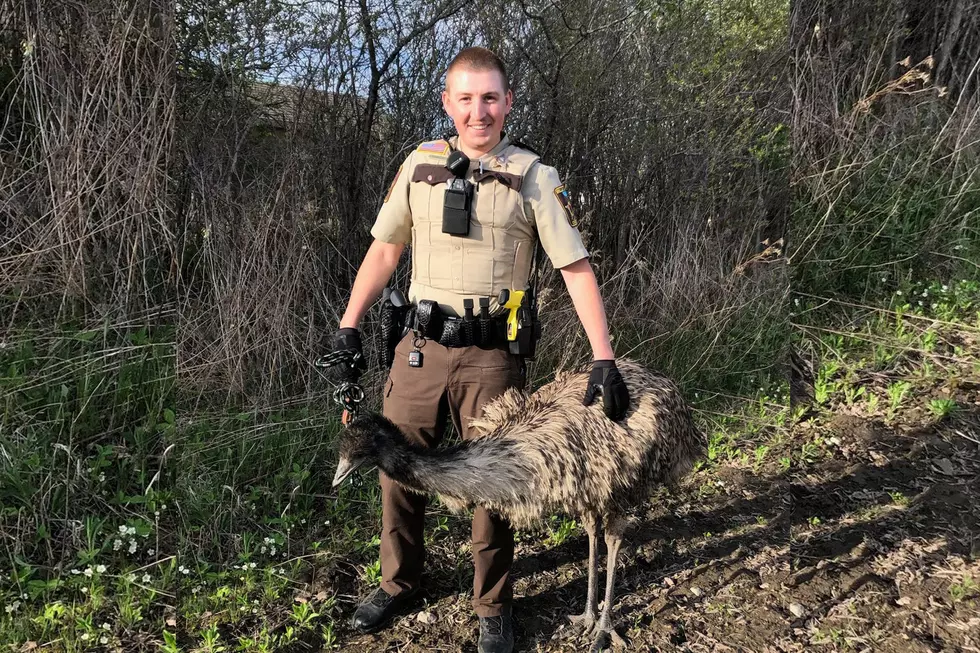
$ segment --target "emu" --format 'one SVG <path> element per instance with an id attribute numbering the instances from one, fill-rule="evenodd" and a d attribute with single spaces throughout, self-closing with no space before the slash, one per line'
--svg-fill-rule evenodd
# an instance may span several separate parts
<path id="1" fill-rule="evenodd" d="M 483 417 L 473 422 L 482 437 L 442 449 L 424 449 L 407 442 L 397 427 L 381 415 L 363 415 L 354 420 L 339 438 L 339 462 L 333 484 L 337 488 L 361 465 L 375 465 L 408 490 L 437 495 L 451 510 L 458 511 L 479 504 L 497 512 L 517 528 L 525 528 L 557 511 L 578 518 L 589 536 L 588 594 L 584 613 L 572 616 L 573 631 L 595 636 L 593 651 L 599 651 L 606 635 L 622 647 L 625 643 L 611 625 L 610 612 L 613 601 L 616 563 L 629 511 L 645 502 L 656 485 L 673 485 L 692 468 L 707 446 L 703 435 L 693 424 L 691 413 L 675 382 L 632 361 L 617 362 L 631 397 L 631 407 L 622 422 L 606 419 L 599 401 L 588 407 L 581 404 L 589 373 L 561 371 L 553 381 L 530 394 L 511 388 L 484 408 Z M 604 608 L 597 621 L 598 528 L 601 522 L 608 554 Z"/>

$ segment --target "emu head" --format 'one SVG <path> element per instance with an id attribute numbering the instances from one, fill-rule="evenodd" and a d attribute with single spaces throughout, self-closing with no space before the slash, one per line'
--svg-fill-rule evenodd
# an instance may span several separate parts
<path id="1" fill-rule="evenodd" d="M 379 455 L 390 443 L 392 429 L 398 430 L 389 420 L 378 414 L 365 414 L 356 418 L 341 432 L 338 446 L 339 460 L 332 486 L 337 487 L 353 474 L 358 468 L 365 464 L 375 464 Z"/>

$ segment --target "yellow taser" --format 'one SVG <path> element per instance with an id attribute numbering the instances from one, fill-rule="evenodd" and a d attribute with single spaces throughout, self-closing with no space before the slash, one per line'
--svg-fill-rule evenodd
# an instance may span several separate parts
<path id="1" fill-rule="evenodd" d="M 521 290 L 512 290 L 504 289 L 499 292 L 498 303 L 500 306 L 509 310 L 507 321 L 507 337 L 508 341 L 516 341 L 518 334 L 518 311 L 523 301 L 525 291 Z"/>

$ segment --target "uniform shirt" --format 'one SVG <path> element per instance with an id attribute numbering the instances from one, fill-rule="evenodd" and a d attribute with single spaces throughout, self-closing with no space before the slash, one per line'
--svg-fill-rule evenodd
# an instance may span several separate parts
<path id="1" fill-rule="evenodd" d="M 561 268 L 589 256 L 588 252 L 583 244 L 569 196 L 555 168 L 537 161 L 530 167 L 524 177 L 520 192 L 522 196 L 526 218 L 534 228 L 544 251 L 555 268 Z M 415 164 L 416 150 L 408 155 L 396 174 L 371 232 L 374 239 L 393 244 L 411 244 L 413 219 L 409 201 L 409 188 Z M 478 166 L 480 161 L 489 166 L 491 159 L 512 144 L 506 134 L 493 150 L 472 162 L 472 166 Z M 513 219 L 526 219 L 523 215 Z"/>

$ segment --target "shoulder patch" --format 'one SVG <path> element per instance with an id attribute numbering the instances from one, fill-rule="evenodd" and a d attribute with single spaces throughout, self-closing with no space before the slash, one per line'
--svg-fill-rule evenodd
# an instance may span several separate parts
<path id="1" fill-rule="evenodd" d="M 449 153 L 450 147 L 446 141 L 442 140 L 424 142 L 418 146 L 417 151 L 442 155 L 445 155 Z"/>
<path id="2" fill-rule="evenodd" d="M 387 203 L 389 200 L 402 170 L 403 166 L 400 166 L 395 175 L 384 198 L 383 203 Z"/>
<path id="3" fill-rule="evenodd" d="M 577 229 L 578 223 L 578 219 L 573 207 L 570 193 L 563 183 L 554 189 L 554 193 L 560 204 L 571 226 Z"/>

